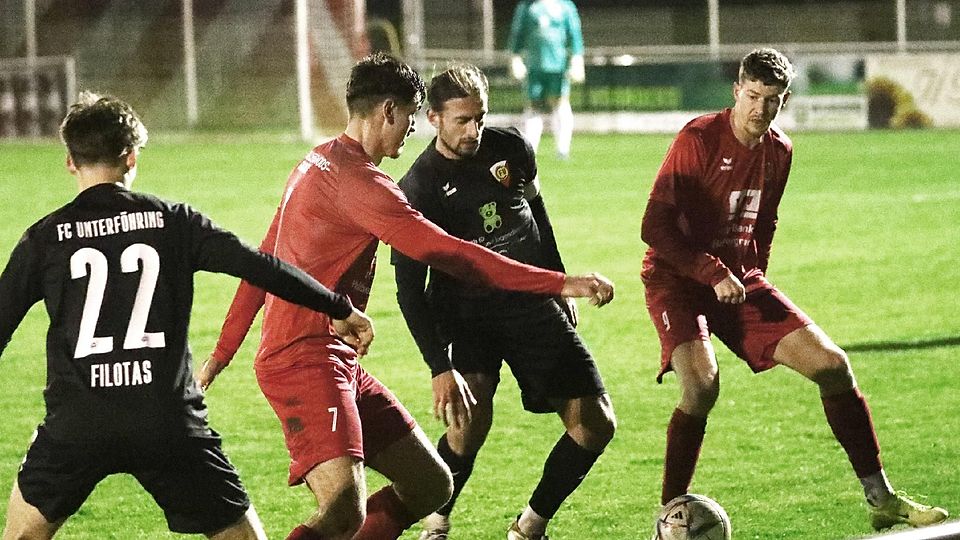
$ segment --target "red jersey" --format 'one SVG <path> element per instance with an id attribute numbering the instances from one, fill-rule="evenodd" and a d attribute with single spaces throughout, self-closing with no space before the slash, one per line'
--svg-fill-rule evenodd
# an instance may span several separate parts
<path id="1" fill-rule="evenodd" d="M 372 162 L 360 143 L 342 133 L 338 138 L 316 147 L 298 164 L 289 177 L 279 208 L 260 248 L 304 270 L 329 288 L 347 295 L 358 309 L 365 309 L 373 280 L 378 238 L 410 257 L 471 282 L 493 287 L 550 295 L 560 295 L 565 278 L 564 274 L 521 264 L 479 246 L 448 235 L 411 207 L 395 182 Z M 300 344 L 318 342 L 333 348 L 340 357 L 353 358 L 354 352 L 335 335 L 329 316 L 286 302 L 243 281 L 226 317 L 213 357 L 227 363 L 235 354 L 261 306 L 264 310 L 261 341 L 256 360 L 258 364 L 272 361 L 279 353 L 294 352 Z"/>
<path id="2" fill-rule="evenodd" d="M 731 109 L 698 117 L 686 125 L 679 133 L 670 148 L 654 182 L 643 221 L 643 239 L 649 245 L 643 265 L 642 276 L 646 284 L 681 285 L 686 278 L 712 287 L 731 273 L 741 280 L 749 292 L 763 282 L 777 217 L 777 210 L 789 174 L 792 156 L 792 141 L 778 128 L 772 125 L 758 145 L 750 150 L 736 139 L 731 126 Z"/>

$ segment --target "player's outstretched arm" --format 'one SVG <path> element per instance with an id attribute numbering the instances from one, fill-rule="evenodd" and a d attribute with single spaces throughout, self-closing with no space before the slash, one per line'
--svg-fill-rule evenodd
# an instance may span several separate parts
<path id="1" fill-rule="evenodd" d="M 350 315 L 344 319 L 333 319 L 332 323 L 335 330 L 342 340 L 356 350 L 358 355 L 362 356 L 366 355 L 368 351 L 375 334 L 372 320 L 365 314 L 354 307 Z"/>
<path id="2" fill-rule="evenodd" d="M 576 276 L 567 275 L 560 295 L 567 298 L 589 298 L 590 304 L 600 307 L 612 301 L 614 297 L 614 285 L 612 281 L 598 273 L 593 272 L 588 274 Z"/>
<path id="3" fill-rule="evenodd" d="M 226 367 L 227 363 L 219 361 L 212 356 L 205 361 L 195 374 L 195 378 L 201 390 L 206 391 L 210 386 L 221 371 Z"/>
<path id="4" fill-rule="evenodd" d="M 349 316 L 344 319 L 331 319 L 335 330 L 342 340 L 356 350 L 360 356 L 366 355 L 375 334 L 372 320 L 365 314 L 354 307 Z M 218 360 L 216 350 L 196 372 L 195 377 L 200 388 L 205 391 L 211 386 L 217 376 L 229 363 L 229 359 L 225 361 Z"/>

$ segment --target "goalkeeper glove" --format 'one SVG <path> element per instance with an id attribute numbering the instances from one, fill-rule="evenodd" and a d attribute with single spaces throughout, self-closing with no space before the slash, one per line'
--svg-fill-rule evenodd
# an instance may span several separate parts
<path id="1" fill-rule="evenodd" d="M 575 55 L 570 58 L 569 76 L 572 82 L 577 83 L 582 83 L 585 79 L 584 57 L 581 55 Z"/>
<path id="2" fill-rule="evenodd" d="M 525 78 L 527 73 L 527 69 L 522 59 L 519 55 L 513 55 L 511 63 L 511 73 L 514 78 L 518 80 L 521 80 Z"/>

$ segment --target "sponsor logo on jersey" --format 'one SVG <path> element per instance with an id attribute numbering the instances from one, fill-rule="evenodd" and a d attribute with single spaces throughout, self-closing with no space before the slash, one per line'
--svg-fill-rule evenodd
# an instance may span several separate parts
<path id="1" fill-rule="evenodd" d="M 443 191 L 448 198 L 457 192 L 457 188 L 453 186 L 450 185 L 450 182 L 446 182 L 442 187 Z"/>
<path id="2" fill-rule="evenodd" d="M 298 169 L 301 173 L 305 173 L 309 169 L 311 165 L 316 167 L 320 170 L 326 172 L 330 171 L 331 162 L 324 156 L 314 151 L 310 151 L 305 157 L 298 167 Z"/>
<path id="3" fill-rule="evenodd" d="M 720 167 L 720 171 L 729 171 L 733 169 L 733 158 L 722 157 L 721 159 L 722 163 Z"/>
<path id="4" fill-rule="evenodd" d="M 483 226 L 486 233 L 491 233 L 502 225 L 502 218 L 497 213 L 496 202 L 492 201 L 481 206 L 478 211 L 483 220 Z"/>
<path id="5" fill-rule="evenodd" d="M 511 187 L 512 180 L 509 168 L 506 160 L 503 160 L 496 163 L 490 167 L 490 172 L 498 182 L 507 187 Z"/>

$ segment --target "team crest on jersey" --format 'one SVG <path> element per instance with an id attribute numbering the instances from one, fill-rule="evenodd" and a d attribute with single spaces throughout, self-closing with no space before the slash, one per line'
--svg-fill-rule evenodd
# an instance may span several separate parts
<path id="1" fill-rule="evenodd" d="M 490 167 L 490 172 L 498 182 L 507 187 L 511 187 L 512 180 L 509 168 L 506 160 L 503 160 L 496 163 Z"/>

